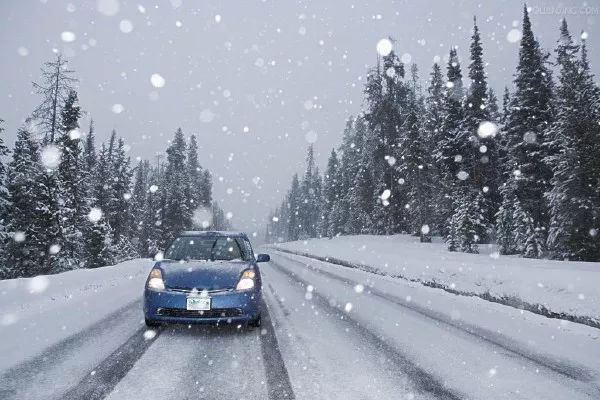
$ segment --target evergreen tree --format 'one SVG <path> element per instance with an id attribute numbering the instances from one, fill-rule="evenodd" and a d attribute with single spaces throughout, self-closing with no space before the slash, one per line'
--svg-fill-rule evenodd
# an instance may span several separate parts
<path id="1" fill-rule="evenodd" d="M 9 153 L 9 149 L 5 146 L 3 137 L 4 129 L 3 125 L 4 121 L 0 118 L 0 263 L 5 264 L 6 258 L 7 257 L 6 250 L 9 238 L 7 226 L 10 214 L 10 206 L 9 195 L 7 186 L 8 182 L 8 171 L 4 161 Z M 0 280 L 2 275 L 2 271 L 0 267 Z"/>
<path id="2" fill-rule="evenodd" d="M 295 174 L 292 180 L 291 188 L 288 195 L 289 211 L 288 233 L 287 234 L 288 240 L 293 241 L 298 240 L 300 236 L 300 232 L 301 224 L 299 216 L 300 204 L 301 200 L 300 185 L 297 173 Z"/>
<path id="3" fill-rule="evenodd" d="M 341 148 L 342 154 L 338 180 L 343 182 L 338 187 L 338 201 L 332 210 L 333 231 L 329 232 L 329 236 L 341 233 L 356 234 L 371 230 L 372 221 L 364 215 L 365 210 L 373 210 L 373 196 L 374 188 L 372 182 L 372 166 L 368 163 L 373 163 L 374 147 L 376 138 L 370 134 L 365 118 L 361 114 L 353 122 L 353 130 L 348 130 Z M 369 175 L 368 181 L 363 181 Z"/>
<path id="4" fill-rule="evenodd" d="M 338 191 L 339 163 L 336 152 L 333 148 L 328 161 L 327 167 L 324 179 L 323 198 L 323 209 L 319 227 L 319 235 L 323 237 L 329 236 L 329 219 L 332 210 L 338 199 Z"/>
<path id="5" fill-rule="evenodd" d="M 371 131 L 377 134 L 378 141 L 374 154 L 375 164 L 375 188 L 373 194 L 373 198 L 376 203 L 372 217 L 373 218 L 374 228 L 377 232 L 389 234 L 399 232 L 406 228 L 405 219 L 405 212 L 406 196 L 397 183 L 398 175 L 392 161 L 399 159 L 397 152 L 401 134 L 400 130 L 406 118 L 409 88 L 403 80 L 404 76 L 404 66 L 396 55 L 393 51 L 383 58 L 383 71 L 378 67 L 368 75 L 365 91 L 367 110 L 365 117 Z M 381 198 L 382 194 L 390 192 L 390 196 L 386 199 Z"/>
<path id="6" fill-rule="evenodd" d="M 208 207 L 213 201 L 212 194 L 212 177 L 210 171 L 207 169 L 205 169 L 201 178 L 201 192 L 202 196 L 201 203 L 204 207 Z"/>
<path id="7" fill-rule="evenodd" d="M 53 143 L 59 133 L 60 127 L 60 119 L 63 106 L 66 102 L 70 93 L 73 89 L 73 85 L 78 81 L 73 77 L 74 71 L 67 68 L 67 62 L 59 53 L 55 61 L 44 63 L 42 70 L 42 83 L 33 83 L 34 91 L 43 97 L 42 103 L 36 107 L 33 113 L 33 117 L 38 121 L 42 128 L 44 133 L 44 143 Z"/>
<path id="8" fill-rule="evenodd" d="M 525 241 L 544 242 L 549 222 L 547 203 L 544 198 L 544 193 L 548 191 L 552 172 L 545 160 L 549 155 L 549 139 L 547 132 L 553 118 L 552 95 L 553 90 L 550 71 L 546 66 L 547 58 L 533 34 L 527 8 L 524 8 L 523 23 L 523 35 L 520 43 L 519 58 L 515 80 L 515 91 L 510 100 L 510 112 L 505 111 L 505 124 L 502 134 L 505 139 L 507 168 L 504 175 L 509 182 L 503 190 L 503 196 L 513 199 L 517 199 L 527 217 L 514 220 L 514 226 L 507 231 L 513 231 L 515 236 L 520 236 L 523 231 L 529 230 L 532 236 Z M 538 258 L 543 252 L 543 246 L 536 246 L 540 253 L 532 253 L 534 248 L 530 246 L 527 254 Z M 528 228 L 529 220 L 533 220 L 534 228 Z M 522 253 L 528 248 L 522 247 Z"/>
<path id="9" fill-rule="evenodd" d="M 300 228 L 300 238 L 311 238 L 317 236 L 317 228 L 319 217 L 320 178 L 317 170 L 315 166 L 313 145 L 309 145 L 306 161 L 306 170 L 300 186 L 300 198 L 298 211 Z"/>
<path id="10" fill-rule="evenodd" d="M 83 152 L 83 168 L 85 183 L 85 189 L 89 204 L 91 205 L 94 201 L 93 196 L 93 188 L 96 177 L 97 158 L 95 144 L 94 123 L 91 119 L 89 129 L 85 140 Z"/>
<path id="11" fill-rule="evenodd" d="M 550 229 L 548 239 L 548 244 L 555 257 L 562 259 L 593 261 L 600 261 L 600 242 L 597 229 L 600 225 L 600 144 L 598 140 L 600 136 L 600 90 L 595 83 L 590 69 L 585 41 L 581 47 L 574 44 L 564 19 L 560 28 L 561 34 L 557 50 L 559 71 L 559 85 L 557 91 L 557 115 L 549 136 L 554 140 L 549 146 L 558 150 L 548 158 L 553 168 L 552 188 L 547 195 L 550 205 Z"/>
<path id="12" fill-rule="evenodd" d="M 457 215 L 461 192 L 458 177 L 460 172 L 466 169 L 462 155 L 464 149 L 462 141 L 461 125 L 464 118 L 463 101 L 464 93 L 461 68 L 456 48 L 451 48 L 447 68 L 447 90 L 445 94 L 445 109 L 442 127 L 442 136 L 437 152 L 441 170 L 441 178 L 447 198 L 452 200 L 445 203 L 445 212 L 447 220 L 446 228 L 442 230 L 446 237 L 447 246 L 450 251 L 457 251 L 459 247 L 458 227 L 459 219 Z"/>
<path id="13" fill-rule="evenodd" d="M 150 166 L 148 160 L 141 160 L 138 164 L 134 171 L 135 176 L 131 200 L 131 214 L 134 230 L 133 235 L 136 239 L 138 253 L 142 256 L 148 256 L 147 240 L 146 233 L 147 229 L 144 225 L 144 220 L 147 204 L 147 192 L 149 188 L 148 178 Z"/>
<path id="14" fill-rule="evenodd" d="M 462 132 L 458 139 L 462 148 L 461 153 L 468 177 L 463 183 L 469 185 L 476 191 L 481 191 L 486 199 L 479 204 L 485 209 L 473 211 L 484 215 L 484 223 L 480 225 L 481 231 L 476 233 L 483 241 L 488 239 L 488 229 L 492 228 L 499 201 L 499 177 L 497 173 L 498 166 L 498 150 L 495 137 L 496 131 L 488 132 L 480 128 L 486 124 L 496 126 L 489 108 L 488 88 L 486 74 L 484 69 L 483 52 L 479 30 L 474 18 L 473 34 L 470 49 L 470 59 L 469 70 L 470 86 L 467 92 L 464 109 L 464 116 Z"/>
<path id="15" fill-rule="evenodd" d="M 190 184 L 189 185 L 190 192 L 188 195 L 191 210 L 193 210 L 206 203 L 207 199 L 204 173 L 198 159 L 198 146 L 195 134 L 191 135 L 189 142 L 187 153 L 187 170 Z"/>
<path id="16" fill-rule="evenodd" d="M 403 131 L 405 135 L 401 138 L 399 155 L 401 161 L 398 166 L 398 170 L 404 181 L 404 186 L 408 194 L 408 201 L 405 207 L 409 210 L 408 227 L 411 234 L 419 235 L 422 241 L 430 241 L 429 233 L 430 227 L 433 223 L 432 197 L 434 183 L 432 153 L 426 149 L 428 139 L 419 117 L 425 114 L 424 107 L 418 96 L 416 69 L 413 68 L 413 89 L 410 94 L 410 102 L 407 110 L 408 114 Z"/>
<path id="17" fill-rule="evenodd" d="M 167 150 L 167 164 L 165 174 L 165 183 L 163 190 L 165 202 L 163 212 L 164 212 L 163 229 L 164 238 L 162 248 L 166 247 L 180 232 L 191 227 L 192 223 L 192 212 L 187 195 L 189 192 L 189 181 L 188 172 L 186 168 L 186 145 L 182 130 L 178 129 L 171 144 Z"/>
<path id="18" fill-rule="evenodd" d="M 3 277 L 7 278 L 22 277 L 30 277 L 35 275 L 52 273 L 49 251 L 51 245 L 57 244 L 59 236 L 59 216 L 55 193 L 56 181 L 50 181 L 51 175 L 45 171 L 40 161 L 39 145 L 26 125 L 17 131 L 17 137 L 13 151 L 12 159 L 8 167 L 8 192 L 11 205 L 8 229 L 13 238 L 8 244 L 8 259 L 7 264 L 3 266 Z"/>
<path id="19" fill-rule="evenodd" d="M 446 227 L 451 211 L 451 185 L 444 177 L 449 175 L 449 171 L 445 171 L 445 165 L 443 153 L 444 133 L 444 122 L 446 110 L 445 95 L 445 86 L 440 66 L 436 63 L 434 63 L 430 77 L 428 92 L 425 102 L 425 116 L 423 126 L 426 139 L 426 144 L 427 148 L 431 149 L 431 156 L 432 160 L 431 169 L 432 176 L 437 177 L 437 183 L 433 188 L 431 202 L 433 205 L 432 213 L 433 212 L 430 228 L 433 232 L 444 235 L 448 233 Z"/>
<path id="20" fill-rule="evenodd" d="M 60 136 L 57 143 L 61 153 L 60 160 L 57 171 L 57 176 L 59 188 L 58 201 L 60 208 L 61 249 L 56 268 L 58 272 L 72 269 L 82 266 L 83 246 L 83 234 L 82 229 L 87 211 L 87 202 L 84 184 L 84 177 L 83 160 L 81 151 L 79 127 L 80 110 L 76 91 L 70 91 L 61 113 L 61 123 Z"/>

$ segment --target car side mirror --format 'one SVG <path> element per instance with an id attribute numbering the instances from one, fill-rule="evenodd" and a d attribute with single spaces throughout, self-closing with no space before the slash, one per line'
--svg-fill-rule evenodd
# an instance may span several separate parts
<path id="1" fill-rule="evenodd" d="M 270 256 L 267 254 L 258 254 L 257 257 L 256 262 L 258 263 L 269 262 L 270 260 Z"/>

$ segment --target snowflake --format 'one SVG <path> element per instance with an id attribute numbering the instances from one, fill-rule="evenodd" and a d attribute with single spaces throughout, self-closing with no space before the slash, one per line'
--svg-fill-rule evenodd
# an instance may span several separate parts
<path id="1" fill-rule="evenodd" d="M 389 39 L 385 38 L 380 40 L 377 44 L 376 48 L 378 53 L 382 56 L 386 56 L 390 54 L 393 48 L 392 42 Z"/>
<path id="2" fill-rule="evenodd" d="M 119 27 L 122 33 L 129 33 L 133 31 L 133 25 L 131 21 L 127 19 L 124 19 L 120 21 Z"/>
<path id="3" fill-rule="evenodd" d="M 153 75 L 152 73 L 150 80 L 152 85 L 157 88 L 160 88 L 164 86 L 166 81 L 165 80 L 160 74 L 156 73 L 154 73 Z"/>

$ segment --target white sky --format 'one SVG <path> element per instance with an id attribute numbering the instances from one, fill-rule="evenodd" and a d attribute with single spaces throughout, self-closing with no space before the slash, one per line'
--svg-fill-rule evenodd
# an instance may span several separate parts
<path id="1" fill-rule="evenodd" d="M 512 79 L 519 45 L 506 40 L 508 32 L 520 26 L 522 4 L 516 1 L 335 1 L 179 1 L 27 1 L 1 1 L 0 51 L 3 55 L 0 70 L 0 118 L 4 119 L 10 147 L 17 128 L 40 100 L 31 90 L 31 81 L 38 80 L 40 67 L 57 49 L 67 55 L 80 80 L 80 105 L 94 117 L 99 142 L 107 138 L 113 128 L 131 144 L 131 156 L 155 160 L 157 151 L 164 151 L 176 128 L 181 127 L 185 134 L 197 134 L 201 148 L 200 161 L 213 172 L 215 197 L 232 216 L 235 227 L 249 232 L 262 231 L 268 210 L 278 205 L 293 173 L 302 171 L 308 132 L 317 132 L 315 148 L 322 169 L 333 146 L 339 145 L 346 117 L 360 111 L 365 71 L 376 62 L 376 42 L 389 35 L 396 39 L 395 52 L 419 64 L 422 80 L 427 79 L 434 57 L 445 57 L 450 46 L 458 44 L 465 74 L 473 15 L 477 16 L 484 43 L 484 52 L 490 82 L 498 92 Z M 584 30 L 589 33 L 589 48 L 593 69 L 599 62 L 600 5 L 582 2 L 530 1 L 535 32 L 547 49 L 553 49 L 561 16 L 566 16 L 575 38 Z M 157 72 L 166 80 L 163 88 L 153 88 L 150 77 Z M 108 16 L 97 10 L 115 12 L 114 3 L 120 5 L 114 15 Z M 116 103 L 124 108 L 118 115 L 112 111 Z"/>

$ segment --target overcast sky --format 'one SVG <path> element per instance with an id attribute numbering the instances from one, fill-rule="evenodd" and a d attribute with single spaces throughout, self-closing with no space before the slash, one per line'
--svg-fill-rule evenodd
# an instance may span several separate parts
<path id="1" fill-rule="evenodd" d="M 513 0 L 499 1 L 343 1 L 240 0 L 222 1 L 123 1 L 5 0 L 0 3 L 0 54 L 0 118 L 4 119 L 10 147 L 14 141 L 16 129 L 41 100 L 31 91 L 31 82 L 39 79 L 39 67 L 58 51 L 67 56 L 71 68 L 77 71 L 81 106 L 94 118 L 99 142 L 106 139 L 113 128 L 128 141 L 132 158 L 156 159 L 156 152 L 163 152 L 177 127 L 181 127 L 186 135 L 197 134 L 201 148 L 200 161 L 214 173 L 214 195 L 226 211 L 232 212 L 234 227 L 252 232 L 262 230 L 268 210 L 278 205 L 293 173 L 302 171 L 308 140 L 315 140 L 319 165 L 323 168 L 331 148 L 338 145 L 347 116 L 360 112 L 365 73 L 376 61 L 376 43 L 387 35 L 395 39 L 394 49 L 404 60 L 418 63 L 422 80 L 427 79 L 433 59 L 444 59 L 450 46 L 457 45 L 465 68 L 468 63 L 468 47 L 474 14 L 483 36 L 484 56 L 491 85 L 499 91 L 512 80 L 519 43 L 509 40 L 519 33 L 523 4 Z M 547 49 L 554 49 L 560 18 L 566 15 L 574 38 L 587 31 L 592 66 L 597 73 L 600 59 L 600 6 L 593 2 L 530 1 L 534 31 Z M 154 73 L 164 78 L 164 87 L 154 87 L 150 79 Z M 87 116 L 81 126 L 87 128 Z"/>

